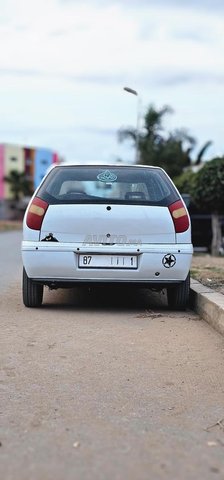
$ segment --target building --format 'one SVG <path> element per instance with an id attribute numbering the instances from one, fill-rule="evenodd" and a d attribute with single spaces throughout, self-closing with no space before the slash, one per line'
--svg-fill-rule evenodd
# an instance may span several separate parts
<path id="1" fill-rule="evenodd" d="M 50 166 L 55 163 L 61 163 L 57 153 L 49 149 L 43 148 L 38 148 L 8 144 L 0 144 L 0 219 L 13 218 L 12 205 L 14 198 L 9 183 L 5 181 L 5 177 L 9 176 L 12 171 L 15 171 L 21 173 L 25 172 L 25 177 L 29 180 L 32 192 L 36 189 Z"/>

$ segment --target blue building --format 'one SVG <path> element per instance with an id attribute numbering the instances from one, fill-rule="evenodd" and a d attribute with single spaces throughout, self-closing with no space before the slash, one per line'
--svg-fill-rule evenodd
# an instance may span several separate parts
<path id="1" fill-rule="evenodd" d="M 36 189 L 40 183 L 44 176 L 47 170 L 54 162 L 54 155 L 52 151 L 47 149 L 42 148 L 38 148 L 35 150 L 34 161 L 34 189 Z"/>

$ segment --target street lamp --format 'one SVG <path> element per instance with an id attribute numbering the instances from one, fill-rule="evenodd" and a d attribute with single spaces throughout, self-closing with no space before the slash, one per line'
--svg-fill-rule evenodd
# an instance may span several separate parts
<path id="1" fill-rule="evenodd" d="M 136 96 L 137 96 L 138 99 L 137 104 L 137 116 L 136 135 L 136 163 L 139 163 L 140 155 L 139 147 L 140 133 L 140 123 L 141 105 L 141 100 L 137 91 L 129 87 L 124 87 L 123 89 L 127 92 Z"/>

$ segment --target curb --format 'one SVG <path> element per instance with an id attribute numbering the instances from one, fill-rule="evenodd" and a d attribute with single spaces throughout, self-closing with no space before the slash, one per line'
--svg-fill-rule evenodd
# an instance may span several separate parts
<path id="1" fill-rule="evenodd" d="M 191 278 L 190 287 L 190 307 L 210 325 L 216 330 L 224 336 L 224 295 L 218 293 L 210 288 L 203 285 L 199 282 Z"/>

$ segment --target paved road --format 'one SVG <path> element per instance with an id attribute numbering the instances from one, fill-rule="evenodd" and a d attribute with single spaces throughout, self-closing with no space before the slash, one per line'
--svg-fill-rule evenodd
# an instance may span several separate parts
<path id="1" fill-rule="evenodd" d="M 1 375 L 0 422 L 0 480 L 100 480 L 199 479 L 224 479 L 224 427 L 221 421 L 224 417 L 224 342 L 222 337 L 190 311 L 180 314 L 171 312 L 154 297 L 143 291 L 111 290 L 88 292 L 72 290 L 45 293 L 44 306 L 40 309 L 25 309 L 21 303 L 20 284 L 20 256 L 16 253 L 20 240 L 20 234 L 0 234 L 1 262 L 7 260 L 1 272 L 5 290 L 1 292 L 1 344 L 0 353 Z M 8 272 L 14 272 L 13 280 L 5 270 L 8 262 Z M 4 251 L 1 243 L 7 239 L 7 245 Z"/>
<path id="2" fill-rule="evenodd" d="M 20 246 L 22 238 L 22 235 L 20 231 L 14 231 L 10 232 L 0 232 L 0 291 L 3 292 L 14 280 L 18 280 L 21 270 L 21 261 Z"/>

